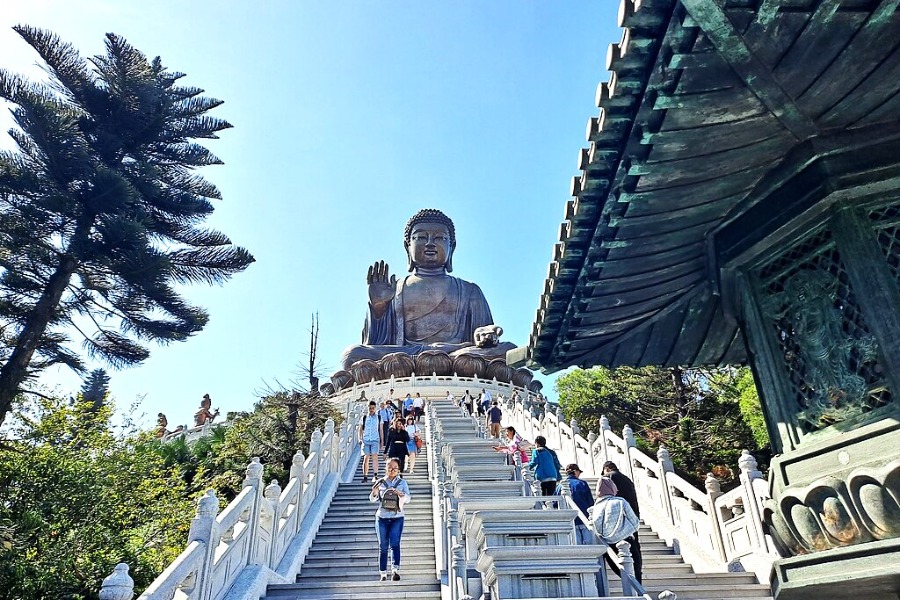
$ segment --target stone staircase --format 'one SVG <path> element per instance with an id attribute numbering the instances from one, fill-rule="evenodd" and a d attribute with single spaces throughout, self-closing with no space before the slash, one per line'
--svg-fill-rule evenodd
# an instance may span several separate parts
<path id="1" fill-rule="evenodd" d="M 760 584 L 753 573 L 695 573 L 689 564 L 646 525 L 642 525 L 639 535 L 643 561 L 643 584 L 648 593 L 655 599 L 662 590 L 669 590 L 676 593 L 679 600 L 718 600 L 722 599 L 741 600 L 772 600 L 769 585 Z M 610 594 L 621 595 L 621 582 L 612 572 L 608 571 L 610 579 Z"/>
<path id="2" fill-rule="evenodd" d="M 647 592 L 652 598 L 656 598 L 661 591 L 668 590 L 676 593 L 679 600 L 772 600 L 769 585 L 759 583 L 754 573 L 695 573 L 692 567 L 647 525 L 641 525 L 640 537 L 643 560 L 643 584 Z M 459 410 L 443 402 L 435 401 L 434 406 L 436 415 L 442 419 L 460 419 Z M 608 569 L 610 596 L 622 596 L 621 580 Z M 587 479 L 593 491 L 596 486 L 596 479 Z"/>
<path id="3" fill-rule="evenodd" d="M 401 547 L 401 581 L 379 582 L 378 545 L 374 517 L 376 506 L 367 499 L 372 483 L 362 484 L 360 467 L 352 482 L 340 485 L 294 584 L 269 585 L 265 598 L 285 600 L 330 600 L 385 599 L 440 600 L 440 583 L 436 574 L 436 566 L 431 484 L 427 476 L 427 461 L 422 457 L 416 474 L 405 474 L 413 499 L 406 507 Z M 380 459 L 382 474 L 385 462 Z"/>

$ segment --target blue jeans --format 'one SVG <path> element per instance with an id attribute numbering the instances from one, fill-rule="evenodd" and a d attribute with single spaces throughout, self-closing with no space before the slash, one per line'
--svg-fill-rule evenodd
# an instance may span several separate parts
<path id="1" fill-rule="evenodd" d="M 595 535 L 592 529 L 588 528 L 580 522 L 576 522 L 576 543 L 580 545 L 596 545 Z"/>
<path id="2" fill-rule="evenodd" d="M 378 517 L 377 522 L 379 538 L 379 570 L 383 572 L 387 571 L 387 556 L 389 547 L 393 556 L 393 567 L 398 570 L 400 566 L 400 544 L 404 521 L 404 517 L 390 518 L 384 518 Z"/>

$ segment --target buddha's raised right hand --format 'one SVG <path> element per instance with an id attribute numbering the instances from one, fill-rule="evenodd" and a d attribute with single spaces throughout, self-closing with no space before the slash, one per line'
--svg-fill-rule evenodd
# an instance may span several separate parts
<path id="1" fill-rule="evenodd" d="M 392 275 L 389 276 L 389 265 L 383 261 L 378 261 L 368 268 L 367 280 L 369 297 L 370 302 L 372 305 L 376 318 L 383 316 L 395 293 L 396 281 L 396 277 Z"/>

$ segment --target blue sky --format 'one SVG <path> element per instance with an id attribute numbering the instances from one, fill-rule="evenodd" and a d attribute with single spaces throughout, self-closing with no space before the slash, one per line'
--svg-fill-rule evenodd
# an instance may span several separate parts
<path id="1" fill-rule="evenodd" d="M 598 112 L 593 100 L 598 82 L 606 80 L 605 60 L 607 45 L 620 39 L 614 0 L 567 2 L 521 2 L 499 1 L 409 2 L 215 1 L 32 0 L 5 4 L 0 14 L 0 66 L 36 76 L 36 55 L 9 28 L 19 22 L 50 29 L 88 56 L 102 52 L 103 33 L 115 31 L 149 56 L 160 55 L 168 68 L 188 73 L 185 81 L 226 102 L 215 113 L 235 126 L 207 146 L 226 163 L 201 171 L 224 195 L 209 223 L 255 254 L 257 263 L 222 287 L 186 287 L 185 296 L 211 311 L 211 324 L 188 342 L 154 349 L 144 365 L 111 373 L 111 387 L 120 407 L 143 395 L 143 413 L 167 412 L 170 423 L 188 422 L 204 392 L 224 411 L 249 408 L 264 381 L 288 381 L 307 346 L 310 314 L 318 310 L 320 322 L 319 356 L 334 371 L 342 348 L 359 341 L 366 304 L 365 270 L 374 260 L 386 260 L 398 276 L 406 271 L 402 237 L 405 222 L 418 208 L 438 207 L 454 219 L 458 235 L 453 274 L 481 285 L 507 341 L 527 342 L 581 148 L 587 119 Z M 81 380 L 67 373 L 50 373 L 44 380 L 66 394 L 78 388 Z M 0 125 L 4 132 L 10 125 L 4 110 Z"/>

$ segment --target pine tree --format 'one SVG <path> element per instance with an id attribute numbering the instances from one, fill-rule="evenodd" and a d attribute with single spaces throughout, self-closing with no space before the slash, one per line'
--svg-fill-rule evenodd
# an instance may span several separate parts
<path id="1" fill-rule="evenodd" d="M 191 283 L 220 284 L 255 260 L 245 249 L 233 246 L 223 233 L 200 227 L 221 195 L 215 186 L 193 172 L 197 168 L 222 162 L 194 140 L 214 138 L 231 124 L 207 113 L 222 102 L 205 96 L 201 88 L 178 85 L 185 74 L 167 70 L 158 57 L 150 60 L 116 34 L 106 34 L 106 54 L 87 59 L 51 32 L 19 25 L 14 30 L 39 53 L 50 79 L 48 83 L 32 82 L 0 68 L 0 97 L 12 103 L 17 128 L 9 131 L 19 149 L 0 153 L 0 363 L 0 424 L 26 381 L 48 365 L 63 364 L 83 371 L 81 356 L 70 348 L 67 334 L 76 331 L 87 354 L 117 367 L 139 363 L 148 356 L 147 342 L 181 342 L 202 329 L 209 319 L 206 311 L 185 301 L 176 292 L 175 285 Z"/>
<path id="2" fill-rule="evenodd" d="M 109 389 L 109 384 L 110 378 L 105 370 L 99 368 L 91 371 L 87 378 L 84 381 L 81 390 L 81 397 L 82 401 L 90 403 L 94 411 L 98 410 L 104 405 Z"/>

